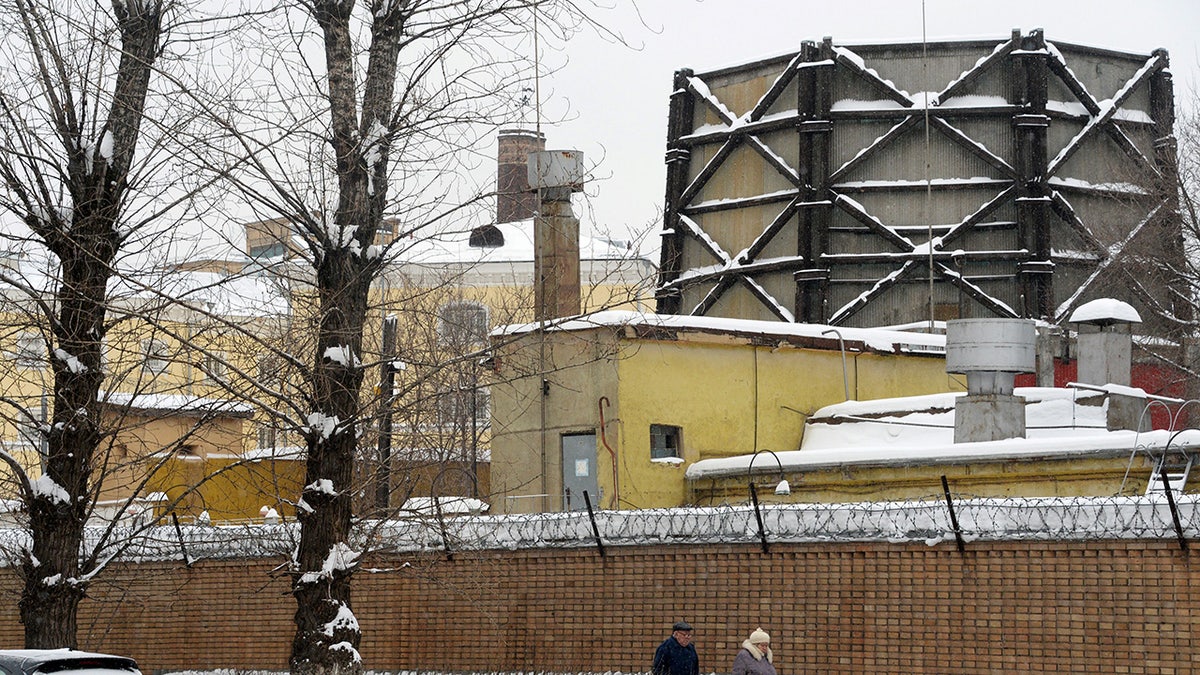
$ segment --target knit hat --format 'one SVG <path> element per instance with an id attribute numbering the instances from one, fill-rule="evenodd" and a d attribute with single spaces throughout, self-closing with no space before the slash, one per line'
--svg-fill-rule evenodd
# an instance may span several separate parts
<path id="1" fill-rule="evenodd" d="M 752 632 L 748 640 L 750 643 L 755 645 L 770 642 L 770 636 L 761 627 Z"/>

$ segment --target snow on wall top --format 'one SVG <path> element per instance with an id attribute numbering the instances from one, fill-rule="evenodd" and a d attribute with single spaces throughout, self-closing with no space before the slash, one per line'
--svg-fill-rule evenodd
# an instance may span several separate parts
<path id="1" fill-rule="evenodd" d="M 945 335 L 920 333 L 874 328 L 831 327 L 823 324 L 794 323 L 685 315 L 668 315 L 627 311 L 605 311 L 548 322 L 545 326 L 547 330 L 558 331 L 586 330 L 601 327 L 642 326 L 687 331 L 728 333 L 760 337 L 801 338 L 831 340 L 836 350 L 838 338 L 846 342 L 859 343 L 867 349 L 884 353 L 945 354 Z M 538 322 L 497 327 L 492 336 L 516 335 L 537 330 L 543 325 Z M 860 349 L 855 345 L 847 345 L 848 350 Z M 818 349 L 824 345 L 812 345 Z"/>
<path id="2" fill-rule="evenodd" d="M 144 393 L 134 394 L 115 392 L 101 393 L 102 400 L 107 404 L 126 407 L 139 410 L 184 413 L 222 413 L 239 416 L 249 416 L 255 411 L 252 405 L 231 400 L 205 398 L 194 396 L 171 394 L 158 394 Z"/>

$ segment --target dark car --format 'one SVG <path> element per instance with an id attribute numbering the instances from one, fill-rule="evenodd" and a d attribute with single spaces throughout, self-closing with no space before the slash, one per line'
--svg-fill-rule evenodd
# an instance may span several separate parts
<path id="1" fill-rule="evenodd" d="M 33 675 L 46 674 L 69 675 L 141 675 L 135 660 L 127 657 L 65 649 L 14 649 L 0 651 L 0 675 Z"/>

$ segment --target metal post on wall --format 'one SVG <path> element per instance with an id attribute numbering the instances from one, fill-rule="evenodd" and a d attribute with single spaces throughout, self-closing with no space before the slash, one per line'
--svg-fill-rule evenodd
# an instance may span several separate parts
<path id="1" fill-rule="evenodd" d="M 398 320 L 395 315 L 384 316 L 382 335 L 380 385 L 379 397 L 383 408 L 379 423 L 378 448 L 378 468 L 375 500 L 377 508 L 387 511 L 390 507 L 392 447 L 392 411 L 395 382 L 395 357 Z"/>
<path id="2" fill-rule="evenodd" d="M 952 527 L 955 537 L 957 546 L 959 553 L 964 552 L 965 548 L 965 544 L 956 515 L 946 476 L 942 474 L 941 481 L 945 499 L 949 513 Z"/>
<path id="3" fill-rule="evenodd" d="M 600 557 L 605 557 L 605 551 L 603 543 L 601 539 L 593 508 L 588 491 L 584 489 L 583 495 L 591 524 L 594 538 Z"/>
<path id="4" fill-rule="evenodd" d="M 766 536 L 755 485 L 751 479 L 749 486 L 751 497 L 757 524 L 759 536 L 763 553 L 769 553 L 769 545 Z"/>

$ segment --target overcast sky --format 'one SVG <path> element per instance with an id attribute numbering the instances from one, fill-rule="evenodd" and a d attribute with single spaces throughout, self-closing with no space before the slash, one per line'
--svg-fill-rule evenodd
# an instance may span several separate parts
<path id="1" fill-rule="evenodd" d="M 923 27 L 928 40 L 976 37 L 1006 39 L 1013 29 L 1045 28 L 1047 38 L 1146 54 L 1161 46 L 1170 51 L 1177 101 L 1186 101 L 1196 89 L 1199 58 L 1200 2 L 1191 0 L 821 0 L 638 0 L 644 27 L 627 0 L 611 0 L 619 5 L 604 19 L 640 48 L 633 50 L 588 34 L 574 38 L 565 55 L 547 57 L 561 65 L 564 57 L 570 61 L 541 84 L 545 120 L 569 117 L 567 122 L 543 126 L 550 149 L 582 149 L 589 164 L 598 163 L 581 218 L 614 231 L 641 230 L 656 220 L 664 199 L 664 156 L 668 100 L 674 71 L 685 66 L 701 71 L 794 51 L 802 41 L 831 36 L 835 42 L 921 41 Z"/>

